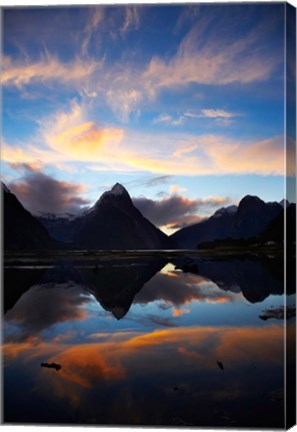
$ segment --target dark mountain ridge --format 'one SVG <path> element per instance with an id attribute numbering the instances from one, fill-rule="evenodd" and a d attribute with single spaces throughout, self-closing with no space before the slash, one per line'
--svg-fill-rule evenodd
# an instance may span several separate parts
<path id="1" fill-rule="evenodd" d="M 175 233 L 171 236 L 177 244 L 179 248 L 183 248 L 196 249 L 200 243 L 229 238 L 236 239 L 245 239 L 258 236 L 272 220 L 284 212 L 283 206 L 276 202 L 266 203 L 256 196 L 246 195 L 240 202 L 237 208 L 233 206 L 232 211 L 227 208 L 220 209 L 216 212 L 208 219 L 196 224 L 184 228 Z"/>
<path id="2" fill-rule="evenodd" d="M 52 215 L 42 215 L 37 219 L 23 207 L 14 194 L 2 183 L 2 192 L 4 199 L 4 246 L 6 250 L 42 249 L 46 250 L 59 249 L 145 250 L 160 249 L 195 249 L 202 243 L 217 241 L 225 241 L 225 239 L 247 239 L 256 238 L 261 241 L 274 241 L 278 242 L 283 239 L 284 225 L 284 212 L 287 216 L 288 235 L 294 239 L 296 235 L 296 204 L 271 202 L 266 203 L 256 196 L 247 195 L 240 202 L 238 206 L 231 206 L 217 210 L 210 218 L 199 223 L 183 228 L 170 237 L 157 228 L 135 207 L 129 194 L 125 188 L 117 182 L 112 189 L 103 193 L 94 206 L 79 216 L 67 215 L 58 216 Z"/>
<path id="3" fill-rule="evenodd" d="M 72 240 L 75 245 L 80 248 L 115 249 L 161 249 L 172 248 L 173 243 L 171 239 L 148 220 L 141 213 L 133 204 L 129 194 L 123 186 L 118 183 L 116 183 L 111 190 L 104 193 L 92 208 L 76 219 L 70 225 L 73 231 L 73 236 Z"/>
<path id="4" fill-rule="evenodd" d="M 104 192 L 95 204 L 89 209 L 75 218 L 63 217 L 57 217 L 42 215 L 38 219 L 46 228 L 52 236 L 58 240 L 64 242 L 68 248 L 81 249 L 101 249 L 105 250 L 114 249 L 128 249 L 132 250 L 143 249 L 170 249 L 174 248 L 174 241 L 156 227 L 147 219 L 142 214 L 134 205 L 130 196 L 126 189 L 121 184 L 116 183 L 111 190 Z"/>
<path id="5" fill-rule="evenodd" d="M 4 214 L 3 212 L 4 248 L 6 250 L 15 250 L 54 249 L 59 247 L 58 242 L 50 237 L 45 227 L 29 212 L 25 209 L 14 194 L 7 188 L 5 184 L 1 182 L 1 187 L 2 191 Z"/>

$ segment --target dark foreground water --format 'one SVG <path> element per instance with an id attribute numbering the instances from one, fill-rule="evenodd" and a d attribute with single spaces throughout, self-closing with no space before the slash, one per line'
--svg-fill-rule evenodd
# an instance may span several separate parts
<path id="1" fill-rule="evenodd" d="M 226 260 L 178 257 L 167 259 L 135 257 L 109 260 L 98 259 L 40 263 L 35 262 L 5 263 L 4 278 L 3 372 L 4 383 L 3 412 L 4 423 L 24 423 L 174 426 L 284 428 L 284 332 L 285 328 L 284 307 L 288 302 L 287 338 L 294 338 L 294 286 L 288 283 L 288 293 L 284 295 L 282 262 L 271 257 L 259 259 L 235 258 Z M 41 367 L 45 363 L 53 367 Z"/>

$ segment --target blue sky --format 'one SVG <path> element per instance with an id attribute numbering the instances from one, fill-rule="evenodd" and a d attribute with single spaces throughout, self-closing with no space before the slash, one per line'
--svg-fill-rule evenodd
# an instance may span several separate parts
<path id="1" fill-rule="evenodd" d="M 3 111 L 2 178 L 31 212 L 77 212 L 95 202 L 103 191 L 120 181 L 126 187 L 135 201 L 167 214 L 159 220 L 159 226 L 169 233 L 171 225 L 192 223 L 214 212 L 217 208 L 238 202 L 245 194 L 256 194 L 266 201 L 281 200 L 284 196 L 284 4 L 223 4 L 148 6 L 118 6 L 4 8 L 3 13 L 3 68 L 2 75 Z"/>

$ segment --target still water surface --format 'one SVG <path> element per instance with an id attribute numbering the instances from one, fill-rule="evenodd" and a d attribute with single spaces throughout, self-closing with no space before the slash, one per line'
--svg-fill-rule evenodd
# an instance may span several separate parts
<path id="1" fill-rule="evenodd" d="M 284 428 L 284 320 L 275 318 L 263 319 L 266 309 L 283 307 L 285 301 L 295 305 L 294 287 L 288 286 L 288 293 L 284 295 L 282 263 L 274 259 L 248 259 L 210 260 L 181 257 L 169 260 L 143 258 L 106 261 L 59 262 L 43 265 L 6 265 L 4 273 L 4 320 L 3 331 L 4 401 L 3 414 L 5 423 L 23 423 L 174 426 Z M 288 320 L 288 338 L 294 337 L 294 317 Z M 41 363 L 55 363 L 60 369 L 41 367 Z"/>

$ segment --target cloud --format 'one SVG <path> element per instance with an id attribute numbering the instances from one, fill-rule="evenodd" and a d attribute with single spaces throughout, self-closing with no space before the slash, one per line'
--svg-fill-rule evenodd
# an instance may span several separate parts
<path id="1" fill-rule="evenodd" d="M 217 118 L 221 118 L 228 119 L 234 117 L 239 115 L 237 114 L 228 112 L 224 110 L 218 109 L 202 109 L 201 111 L 204 117 Z"/>
<path id="2" fill-rule="evenodd" d="M 179 117 L 174 118 L 170 115 L 165 113 L 161 113 L 157 118 L 153 120 L 153 124 L 164 123 L 164 124 L 168 124 L 174 126 L 179 126 L 184 124 L 185 120 L 185 116 L 183 115 L 177 116 Z"/>
<path id="3" fill-rule="evenodd" d="M 60 111 L 39 121 L 40 133 L 44 141 L 51 149 L 56 151 L 61 154 L 66 158 L 83 161 L 101 161 L 104 157 L 104 153 L 111 155 L 116 152 L 117 148 L 121 141 L 124 135 L 124 131 L 122 128 L 108 127 L 99 127 L 93 122 L 85 120 L 85 115 L 84 108 L 78 104 L 76 100 L 72 100 L 69 111 Z"/>
<path id="4" fill-rule="evenodd" d="M 25 165 L 26 174 L 19 180 L 11 183 L 9 183 L 9 188 L 19 199 L 26 209 L 28 209 L 32 214 L 47 213 L 78 213 L 85 205 L 89 203 L 86 199 L 81 197 L 80 194 L 85 192 L 85 188 L 82 184 L 63 181 L 58 180 L 44 173 L 30 169 Z"/>
<path id="5" fill-rule="evenodd" d="M 135 29 L 136 30 L 139 28 L 140 22 L 139 7 L 133 6 L 129 6 L 125 8 L 125 18 L 122 26 L 120 30 L 122 37 L 124 37 L 128 31 Z"/>
<path id="6" fill-rule="evenodd" d="M 219 34 L 225 30 L 220 25 L 214 35 L 207 40 L 201 38 L 201 27 L 198 21 L 189 31 L 181 42 L 175 55 L 168 60 L 157 57 L 153 57 L 143 73 L 143 77 L 147 80 L 147 91 L 153 96 L 162 89 L 188 85 L 192 83 L 212 85 L 224 85 L 238 82 L 246 84 L 252 82 L 266 80 L 274 70 L 279 60 L 276 55 L 272 55 L 263 48 L 268 45 L 262 28 L 253 29 L 239 39 L 227 42 L 225 37 L 220 38 Z"/>
<path id="7" fill-rule="evenodd" d="M 186 192 L 187 190 L 188 189 L 178 186 L 180 185 L 174 184 L 172 185 L 170 185 L 170 192 L 174 194 Z"/>
<path id="8" fill-rule="evenodd" d="M 87 22 L 83 31 L 81 46 L 81 52 L 83 56 L 89 55 L 88 54 L 89 46 L 93 36 L 96 35 L 98 38 L 98 30 L 100 27 L 104 20 L 104 8 L 101 6 L 94 6 L 89 8 L 88 13 L 89 11 L 89 14 Z"/>
<path id="9" fill-rule="evenodd" d="M 90 59 L 89 60 L 77 58 L 67 63 L 63 63 L 56 57 L 52 54 L 46 52 L 39 60 L 32 62 L 26 59 L 25 61 L 14 61 L 8 56 L 4 57 L 1 78 L 1 82 L 3 86 L 15 86 L 19 88 L 34 83 L 39 83 L 43 84 L 56 81 L 65 85 L 79 82 L 93 74 L 96 69 L 101 67 L 103 63 Z"/>
<path id="10" fill-rule="evenodd" d="M 123 122 L 128 121 L 131 114 L 138 115 L 142 104 L 152 101 L 164 90 L 174 91 L 178 88 L 196 85 L 227 85 L 235 83 L 248 84 L 269 79 L 283 59 L 280 54 L 281 42 L 272 49 L 271 35 L 272 25 L 266 26 L 270 18 L 257 20 L 245 16 L 247 26 L 240 26 L 241 18 L 232 19 L 235 13 L 230 14 L 229 9 L 221 8 L 218 14 L 216 10 L 202 9 L 196 6 L 184 8 L 183 13 L 178 19 L 176 29 L 188 29 L 174 50 L 164 57 L 147 53 L 139 58 L 138 46 L 133 46 L 115 61 L 107 48 L 101 59 L 91 58 L 88 53 L 91 49 L 98 54 L 97 42 L 100 38 L 111 33 L 120 34 L 123 38 L 130 30 L 140 29 L 140 6 L 121 7 L 118 14 L 111 8 L 91 7 L 86 21 L 75 24 L 75 37 L 80 49 L 80 56 L 65 62 L 47 50 L 36 60 L 30 60 L 26 54 L 22 60 L 14 60 L 6 55 L 3 60 L 2 81 L 3 86 L 15 86 L 21 88 L 29 84 L 40 83 L 60 83 L 64 85 L 74 84 L 79 92 L 96 100 L 101 104 L 103 100 Z M 169 119 L 174 126 L 184 123 L 184 116 Z M 47 39 L 52 32 L 48 25 L 44 24 L 47 29 Z M 72 34 L 67 26 L 67 37 Z"/>
<path id="11" fill-rule="evenodd" d="M 162 113 L 157 117 L 153 120 L 153 124 L 164 124 L 174 126 L 180 126 L 190 119 L 212 118 L 213 119 L 222 121 L 226 124 L 230 124 L 232 118 L 239 116 L 240 114 L 233 113 L 220 109 L 202 109 L 200 114 L 195 113 L 189 110 L 178 116 L 174 117 L 166 113 Z"/>
<path id="12" fill-rule="evenodd" d="M 68 110 L 61 110 L 38 120 L 38 131 L 29 144 L 25 142 L 21 146 L 4 143 L 2 147 L 2 157 L 4 161 L 15 163 L 34 163 L 45 160 L 49 163 L 55 164 L 67 161 L 92 162 L 91 169 L 100 171 L 145 172 L 157 174 L 161 177 L 171 175 L 183 175 L 187 176 L 198 175 L 245 174 L 276 175 L 284 175 L 284 136 L 276 136 L 259 140 L 239 140 L 234 137 L 228 137 L 221 135 L 194 135 L 187 133 L 144 133 L 118 127 L 112 127 L 90 120 L 85 106 L 72 99 Z M 287 150 L 288 160 L 293 156 L 293 146 L 289 146 Z"/>
<path id="13" fill-rule="evenodd" d="M 162 57 L 156 55 L 140 61 L 133 50 L 133 55 L 127 55 L 118 62 L 111 63 L 107 62 L 97 73 L 93 74 L 89 82 L 89 93 L 104 99 L 107 104 L 121 121 L 127 122 L 132 114 L 138 116 L 142 105 L 154 101 L 163 90 L 169 91 L 192 86 L 195 92 L 200 85 L 222 86 L 235 84 L 249 85 L 253 83 L 267 80 L 272 76 L 282 61 L 281 48 L 280 44 L 271 49 L 271 28 L 267 29 L 266 23 L 253 24 L 248 31 L 238 28 L 237 20 L 231 23 L 229 18 L 229 28 L 225 26 L 226 13 L 215 19 L 213 12 L 207 16 L 201 12 L 195 22 L 191 23 L 188 31 L 170 56 Z M 125 13 L 125 19 L 120 31 L 124 33 L 131 29 L 139 26 L 138 8 L 128 6 Z M 155 122 L 171 124 L 176 127 L 186 121 L 183 115 L 175 118 L 164 112 Z M 213 31 L 214 20 L 216 32 Z"/>
<path id="14" fill-rule="evenodd" d="M 204 199 L 190 199 L 181 195 L 174 194 L 168 197 L 165 197 L 159 200 L 154 200 L 143 197 L 133 198 L 134 205 L 140 210 L 142 214 L 157 226 L 173 225 L 198 222 L 202 219 L 197 214 L 198 211 L 204 208 L 214 208 L 220 205 L 228 203 L 229 199 L 226 197 L 212 197 Z"/>

